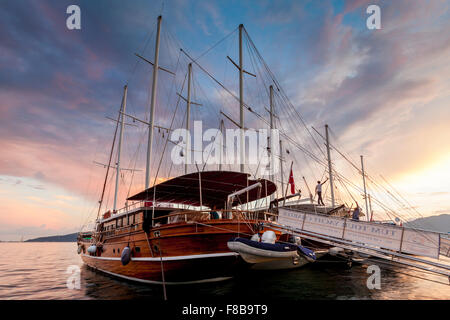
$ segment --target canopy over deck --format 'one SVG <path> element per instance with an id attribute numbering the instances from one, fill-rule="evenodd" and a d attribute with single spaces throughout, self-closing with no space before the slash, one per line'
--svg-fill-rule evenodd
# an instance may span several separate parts
<path id="1" fill-rule="evenodd" d="M 245 173 L 225 171 L 207 171 L 200 173 L 202 197 L 202 205 L 212 208 L 214 205 L 219 209 L 223 209 L 227 200 L 228 195 L 259 182 L 263 188 L 256 188 L 238 196 L 233 199 L 233 206 L 257 200 L 273 194 L 276 190 L 276 185 L 270 181 L 265 179 L 251 180 L 249 174 Z M 186 175 L 180 176 L 166 181 L 145 190 L 128 198 L 128 200 L 146 200 L 158 202 L 165 202 L 200 206 L 200 192 L 199 173 L 191 173 Z"/>

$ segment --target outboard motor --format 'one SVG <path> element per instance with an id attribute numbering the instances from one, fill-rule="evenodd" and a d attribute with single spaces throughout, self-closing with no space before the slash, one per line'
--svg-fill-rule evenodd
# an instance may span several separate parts
<path id="1" fill-rule="evenodd" d="M 260 236 L 257 232 L 256 234 L 252 235 L 251 240 L 253 241 L 260 242 L 261 240 Z"/>
<path id="2" fill-rule="evenodd" d="M 129 247 L 127 245 L 123 250 L 121 256 L 121 262 L 123 266 L 127 265 L 130 262 L 131 258 L 131 251 Z"/>
<path id="3" fill-rule="evenodd" d="M 305 247 L 298 245 L 297 247 L 297 251 L 299 254 L 300 255 L 307 259 L 309 262 L 313 262 L 316 261 L 316 256 L 314 251 Z"/>

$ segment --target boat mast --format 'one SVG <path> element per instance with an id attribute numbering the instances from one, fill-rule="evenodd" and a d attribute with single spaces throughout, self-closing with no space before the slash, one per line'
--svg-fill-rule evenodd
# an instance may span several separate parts
<path id="1" fill-rule="evenodd" d="M 330 154 L 329 136 L 328 131 L 328 126 L 326 123 L 325 127 L 326 135 L 326 142 L 328 161 L 328 165 L 329 175 L 330 185 L 331 195 L 332 205 L 333 209 L 335 207 L 334 188 L 333 183 L 332 166 Z"/>
<path id="2" fill-rule="evenodd" d="M 281 188 L 281 193 L 283 193 L 284 187 L 284 180 L 283 163 L 283 152 L 282 141 L 280 138 L 279 142 L 280 150 L 280 166 Z"/>
<path id="3" fill-rule="evenodd" d="M 240 171 L 244 173 L 245 153 L 245 147 L 244 142 L 245 144 L 244 127 L 244 103 L 243 80 L 243 71 L 244 73 L 243 64 L 242 39 L 243 24 L 240 24 L 239 27 L 239 83 L 240 105 L 240 161 Z"/>
<path id="4" fill-rule="evenodd" d="M 159 64 L 159 54 L 160 36 L 162 16 L 158 16 L 157 21 L 157 30 L 155 52 L 155 56 L 153 70 L 152 94 L 151 98 L 150 115 L 148 142 L 147 155 L 146 168 L 146 172 L 145 189 L 149 189 L 150 179 L 150 170 L 153 139 L 154 119 L 154 114 L 156 101 L 157 87 L 157 83 Z"/>
<path id="5" fill-rule="evenodd" d="M 191 96 L 191 79 L 192 67 L 192 63 L 188 63 L 188 86 L 186 104 L 187 102 L 186 119 L 186 147 L 185 168 L 185 174 L 187 174 L 188 168 L 188 160 L 190 157 L 190 138 L 188 142 L 188 135 L 190 128 L 190 116 Z"/>
<path id="6" fill-rule="evenodd" d="M 219 171 L 222 171 L 223 153 L 223 149 L 224 147 L 223 143 L 224 131 L 224 123 L 223 119 L 221 119 L 220 124 L 220 129 L 222 136 L 220 148 L 220 156 L 219 167 Z"/>
<path id="7" fill-rule="evenodd" d="M 121 122 L 120 123 L 120 130 L 118 146 L 118 150 L 116 168 L 116 175 L 115 190 L 113 208 L 113 212 L 115 213 L 117 209 L 117 200 L 118 190 L 120 171 L 120 164 L 121 152 L 123 136 L 124 128 L 124 115 L 126 111 L 127 89 L 127 85 L 124 86 L 124 91 L 121 108 L 120 115 Z"/>
<path id="8" fill-rule="evenodd" d="M 307 182 L 304 176 L 302 178 L 308 190 L 310 199 L 310 202 L 313 203 L 313 197 L 311 191 Z"/>
<path id="9" fill-rule="evenodd" d="M 369 221 L 370 217 L 369 218 L 370 214 L 368 208 L 368 200 L 367 196 L 366 187 L 365 175 L 364 168 L 363 155 L 360 155 L 361 161 L 361 168 L 363 180 L 364 194 L 365 204 L 367 216 L 367 220 Z"/>
<path id="10" fill-rule="evenodd" d="M 269 87 L 269 92 L 270 112 L 270 127 L 271 131 L 270 134 L 270 144 L 273 145 L 273 138 L 272 131 L 274 128 L 274 123 L 273 118 L 274 114 L 273 97 L 273 87 L 271 84 Z M 270 167 L 271 169 L 270 175 L 270 179 L 273 183 L 274 179 L 274 149 L 273 151 L 271 147 L 270 149 L 271 153 L 271 157 L 270 161 L 271 161 Z"/>

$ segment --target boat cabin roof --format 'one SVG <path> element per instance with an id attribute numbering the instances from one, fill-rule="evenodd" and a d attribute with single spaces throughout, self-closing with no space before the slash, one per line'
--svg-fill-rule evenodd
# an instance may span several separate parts
<path id="1" fill-rule="evenodd" d="M 264 179 L 255 180 L 250 178 L 250 174 L 230 171 L 206 171 L 199 173 L 192 173 L 174 178 L 161 183 L 128 198 L 128 200 L 146 200 L 160 202 L 184 204 L 196 206 L 200 206 L 200 183 L 201 181 L 202 201 L 202 205 L 212 208 L 215 206 L 219 209 L 224 209 L 228 195 L 259 182 L 263 188 L 255 188 L 234 198 L 232 204 L 233 206 L 257 200 L 273 194 L 276 190 L 276 185 L 271 181 Z"/>

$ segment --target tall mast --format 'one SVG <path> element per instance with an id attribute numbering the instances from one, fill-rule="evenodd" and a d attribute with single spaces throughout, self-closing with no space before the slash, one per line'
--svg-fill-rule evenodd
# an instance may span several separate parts
<path id="1" fill-rule="evenodd" d="M 191 79 L 192 67 L 192 63 L 188 63 L 188 86 L 186 104 L 187 102 L 186 119 L 186 129 L 187 135 L 188 135 L 190 128 L 190 116 L 191 96 Z M 188 158 L 190 155 L 190 141 L 188 141 L 188 137 L 186 137 L 186 148 L 187 146 L 186 155 L 185 170 L 185 174 L 187 174 L 188 166 Z"/>
<path id="2" fill-rule="evenodd" d="M 113 212 L 116 212 L 117 206 L 117 200 L 118 190 L 120 171 L 120 165 L 121 153 L 123 136 L 124 128 L 124 115 L 126 111 L 127 89 L 127 85 L 124 86 L 124 91 L 121 108 L 121 112 L 120 119 L 121 119 L 120 126 L 120 132 L 118 146 L 118 150 L 116 168 L 116 175 L 115 190 L 113 208 Z"/>
<path id="3" fill-rule="evenodd" d="M 146 172 L 145 189 L 149 188 L 150 181 L 151 159 L 153 140 L 154 118 L 154 114 L 156 101 L 157 87 L 157 83 L 159 64 L 159 55 L 160 35 L 162 16 L 157 17 L 157 30 L 155 52 L 155 56 L 153 70 L 152 94 L 151 98 L 150 115 L 150 119 L 148 140 L 147 157 L 146 168 Z"/>
<path id="4" fill-rule="evenodd" d="M 283 163 L 283 154 L 282 141 L 280 138 L 279 142 L 280 150 L 280 166 L 281 184 L 281 193 L 283 193 L 284 187 L 284 180 Z"/>
<path id="5" fill-rule="evenodd" d="M 240 171 L 244 173 L 245 153 L 245 147 L 244 142 L 245 144 L 244 127 L 244 103 L 243 80 L 243 74 L 244 70 L 243 68 L 242 35 L 244 25 L 240 23 L 239 28 L 239 83 L 240 105 Z"/>
<path id="6" fill-rule="evenodd" d="M 326 142 L 328 161 L 329 177 L 330 183 L 331 197 L 332 203 L 332 207 L 336 206 L 335 205 L 334 190 L 333 182 L 332 167 L 330 153 L 329 137 L 328 130 L 328 126 L 326 123 L 325 127 L 326 135 Z"/>
<path id="7" fill-rule="evenodd" d="M 368 208 L 368 201 L 366 189 L 365 175 L 364 168 L 363 155 L 360 156 L 361 160 L 361 167 L 363 180 L 364 194 L 365 203 L 366 209 L 367 219 L 369 222 L 370 216 L 369 218 L 370 214 Z"/>
<path id="8" fill-rule="evenodd" d="M 311 191 L 307 182 L 304 176 L 302 177 L 305 184 L 308 190 L 310 199 L 310 202 L 313 203 L 313 197 Z"/>
<path id="9" fill-rule="evenodd" d="M 220 148 L 220 154 L 219 167 L 219 171 L 222 171 L 223 153 L 224 144 L 223 146 L 224 129 L 224 123 L 223 119 L 221 119 L 220 124 L 220 129 L 222 136 Z"/>
<path id="10" fill-rule="evenodd" d="M 269 90 L 270 114 L 270 130 L 271 128 L 270 141 L 271 145 L 275 144 L 274 143 L 273 140 L 272 129 L 274 129 L 274 123 L 273 118 L 274 114 L 273 97 L 273 87 L 274 86 L 270 85 Z M 274 180 L 274 150 L 270 149 L 271 153 L 271 162 L 270 167 L 271 169 L 270 176 L 272 183 Z"/>

